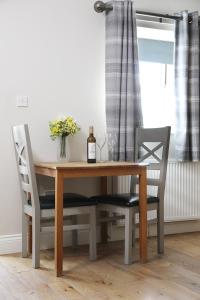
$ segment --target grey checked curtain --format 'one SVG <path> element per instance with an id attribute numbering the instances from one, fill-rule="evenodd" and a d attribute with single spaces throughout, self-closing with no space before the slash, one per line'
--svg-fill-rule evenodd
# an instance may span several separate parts
<path id="1" fill-rule="evenodd" d="M 113 10 L 106 13 L 106 117 L 108 138 L 109 158 L 115 160 L 124 160 L 126 161 L 133 160 L 134 156 L 134 134 L 135 128 L 142 125 L 142 115 L 139 76 L 138 49 L 137 44 L 136 19 L 135 12 L 132 1 L 113 1 L 109 2 L 113 6 Z"/>
<path id="2" fill-rule="evenodd" d="M 175 150 L 176 158 L 181 161 L 196 161 L 200 160 L 200 124 L 199 117 L 200 119 L 199 92 L 200 79 L 199 58 L 200 52 L 199 33 L 200 35 L 198 20 L 198 12 L 196 12 L 189 14 L 186 10 L 180 14 L 184 19 L 180 21 L 176 21 L 175 38 L 175 85 L 176 107 L 175 145 Z"/>

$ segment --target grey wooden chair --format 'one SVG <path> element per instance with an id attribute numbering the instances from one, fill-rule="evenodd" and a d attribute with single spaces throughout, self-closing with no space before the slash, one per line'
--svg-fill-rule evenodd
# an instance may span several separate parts
<path id="1" fill-rule="evenodd" d="M 166 176 L 168 157 L 170 134 L 171 127 L 164 127 L 162 128 L 153 128 L 151 129 L 137 128 L 136 133 L 135 161 L 142 163 L 149 163 L 147 174 L 147 184 L 155 189 L 156 187 L 155 195 L 148 194 L 147 199 L 148 206 L 147 207 L 148 211 L 153 210 L 157 210 L 157 229 L 158 253 L 164 253 L 164 196 Z M 139 196 L 137 192 L 137 188 L 138 178 L 135 176 L 131 176 L 131 184 L 130 193 L 106 195 L 101 195 L 92 197 L 93 200 L 98 201 L 98 210 L 116 214 L 125 219 L 125 251 L 124 264 L 131 264 L 133 260 L 133 250 L 135 243 L 135 214 L 139 212 Z M 114 220 L 112 216 L 110 220 Z M 108 222 L 109 218 L 107 218 Z"/>
<path id="2" fill-rule="evenodd" d="M 34 268 L 39 268 L 40 264 L 40 233 L 43 228 L 51 226 L 54 226 L 54 219 L 55 199 L 55 195 L 49 195 L 39 196 L 37 186 L 33 162 L 30 138 L 27 124 L 22 124 L 24 125 L 13 126 L 12 130 L 15 149 L 17 166 L 20 184 L 22 204 L 22 257 L 28 257 L 28 238 L 27 240 L 30 216 L 32 220 L 32 263 Z M 88 229 L 90 237 L 89 244 L 90 260 L 96 260 L 96 202 L 82 195 L 69 193 L 64 194 L 63 204 L 64 230 L 75 230 Z M 84 215 L 82 214 L 89 215 L 89 224 L 78 224 L 72 225 L 67 219 L 74 219 L 78 215 Z M 67 225 L 65 225 L 67 221 Z"/>

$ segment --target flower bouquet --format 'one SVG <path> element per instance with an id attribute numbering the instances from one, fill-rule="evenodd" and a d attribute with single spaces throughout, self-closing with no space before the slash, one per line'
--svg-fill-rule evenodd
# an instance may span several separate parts
<path id="1" fill-rule="evenodd" d="M 80 129 L 73 117 L 69 116 L 67 117 L 66 117 L 54 120 L 49 122 L 50 136 L 54 141 L 56 138 L 60 138 L 60 148 L 59 155 L 61 159 L 65 159 L 66 157 L 66 137 L 69 135 L 73 135 L 77 133 Z"/>

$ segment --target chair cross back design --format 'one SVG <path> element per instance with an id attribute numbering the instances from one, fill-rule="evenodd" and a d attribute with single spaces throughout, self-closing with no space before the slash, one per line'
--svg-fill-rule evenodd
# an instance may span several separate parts
<path id="1" fill-rule="evenodd" d="M 31 217 L 32 237 L 33 242 L 32 245 L 32 263 L 34 268 L 38 268 L 40 265 L 40 232 L 45 227 L 54 226 L 55 204 L 55 195 L 50 195 L 38 196 L 36 177 L 34 170 L 30 138 L 27 124 L 22 124 L 24 125 L 13 126 L 12 130 L 19 179 L 22 202 L 22 257 L 28 257 L 28 245 L 27 240 L 28 232 L 28 228 L 30 224 L 30 219 Z M 74 217 L 83 214 L 89 216 L 88 224 L 82 224 L 68 225 L 64 226 L 65 230 L 73 230 L 76 234 L 72 236 L 73 240 L 75 236 L 77 240 L 77 230 L 82 229 L 88 229 L 90 237 L 89 241 L 90 255 L 91 260 L 96 260 L 96 202 L 82 195 L 70 193 L 65 193 L 63 199 L 63 214 L 64 220 L 69 219 L 74 222 Z"/>
<path id="2" fill-rule="evenodd" d="M 36 214 L 40 212 L 39 198 L 37 188 L 36 176 L 35 175 L 33 163 L 31 145 L 30 138 L 29 134 L 28 125 L 24 125 L 14 126 L 13 129 L 13 138 L 15 147 L 16 159 L 17 163 L 18 171 L 21 187 L 21 194 L 23 201 L 24 205 L 28 205 L 28 200 L 30 200 L 33 207 L 37 210 Z"/>
<path id="3" fill-rule="evenodd" d="M 151 156 L 153 156 L 153 158 L 159 162 L 161 162 L 161 159 L 154 153 L 162 147 L 164 146 L 162 145 L 164 144 L 160 143 L 155 147 L 153 149 L 149 149 L 143 142 L 141 146 L 145 151 L 146 149 L 147 153 L 148 154 L 146 154 L 141 158 L 140 158 L 138 162 L 141 162 L 145 160 Z"/>
<path id="4" fill-rule="evenodd" d="M 148 171 L 147 176 L 147 182 L 148 186 L 157 186 L 158 188 L 157 196 L 160 200 L 164 202 L 164 194 L 166 178 L 168 158 L 169 146 L 171 127 L 167 126 L 162 128 L 137 128 L 136 133 L 136 142 L 135 157 L 135 161 L 140 162 L 145 162 L 149 163 L 148 168 L 147 166 Z M 157 177 L 154 173 L 150 171 L 157 171 Z M 146 150 L 146 153 L 143 153 L 142 150 Z M 134 175 L 132 179 L 134 182 Z M 133 183 L 131 180 L 131 184 Z M 151 175 L 154 174 L 154 176 Z"/>

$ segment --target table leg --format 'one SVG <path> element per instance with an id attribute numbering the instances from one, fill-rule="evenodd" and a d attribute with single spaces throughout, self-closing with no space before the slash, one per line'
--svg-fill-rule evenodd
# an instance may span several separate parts
<path id="1" fill-rule="evenodd" d="M 57 277 L 62 275 L 63 269 L 63 195 L 64 187 L 63 189 L 64 181 L 62 174 L 58 171 L 57 172 L 55 180 L 55 263 L 56 273 Z"/>
<path id="2" fill-rule="evenodd" d="M 141 263 L 145 263 L 147 259 L 147 184 L 146 171 L 146 167 L 141 173 L 139 177 L 139 216 L 140 220 L 139 225 L 139 237 L 140 255 L 140 259 Z"/>
<path id="3" fill-rule="evenodd" d="M 101 242 L 103 243 L 107 243 L 108 237 L 108 226 L 107 222 L 103 222 L 105 223 L 101 223 Z M 101 177 L 101 194 L 107 194 L 107 177 Z M 101 214 L 101 218 L 106 218 L 108 215 L 108 213 L 104 211 L 102 211 Z"/>

